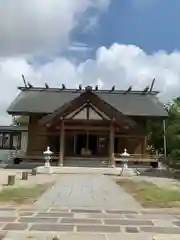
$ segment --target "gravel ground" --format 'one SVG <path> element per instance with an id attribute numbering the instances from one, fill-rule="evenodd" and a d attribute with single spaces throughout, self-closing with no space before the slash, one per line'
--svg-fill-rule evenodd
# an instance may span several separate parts
<path id="1" fill-rule="evenodd" d="M 8 181 L 8 175 L 16 175 L 16 185 L 21 186 L 27 186 L 27 185 L 31 186 L 33 185 L 46 183 L 50 182 L 54 182 L 59 179 L 60 175 L 58 174 L 46 175 L 48 174 L 39 174 L 35 176 L 32 176 L 30 170 L 20 170 L 0 169 L 0 189 L 2 189 L 4 185 L 5 187 Z M 22 172 L 25 171 L 29 172 L 28 179 L 29 180 L 21 180 Z"/>

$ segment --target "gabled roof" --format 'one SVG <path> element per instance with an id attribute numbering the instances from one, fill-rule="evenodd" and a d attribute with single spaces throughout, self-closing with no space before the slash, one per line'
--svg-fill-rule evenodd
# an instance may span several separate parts
<path id="1" fill-rule="evenodd" d="M 89 102 L 86 102 L 86 103 L 79 108 L 78 108 L 67 115 L 65 117 L 66 120 L 98 120 L 111 120 L 104 112 L 100 111 L 99 110 L 99 109 Z"/>
<path id="2" fill-rule="evenodd" d="M 57 110 L 58 108 L 71 101 L 83 93 L 85 90 L 78 91 L 75 89 L 66 89 L 64 90 L 60 89 L 56 89 L 34 88 L 26 89 L 28 88 L 22 88 L 20 93 L 12 103 L 7 111 L 10 114 L 18 115 L 19 114 L 26 114 L 37 113 L 48 114 L 53 112 Z M 143 93 L 139 91 L 132 91 L 128 93 L 121 91 L 116 90 L 111 92 L 108 90 L 99 90 L 97 91 L 93 90 L 94 93 L 100 98 L 125 115 L 130 116 L 136 116 L 167 117 L 168 115 L 165 109 L 163 104 L 161 103 L 156 95 L 156 92 L 148 93 Z"/>
<path id="3" fill-rule="evenodd" d="M 75 110 L 76 110 L 84 105 L 88 105 L 89 108 L 92 104 L 97 107 L 97 109 L 106 114 L 109 118 L 110 119 L 114 120 L 118 123 L 122 123 L 125 126 L 129 126 L 133 127 L 137 124 L 134 120 L 123 114 L 111 105 L 100 98 L 97 94 L 93 92 L 89 89 L 78 96 L 72 100 L 58 108 L 57 110 L 41 119 L 41 123 L 53 125 L 54 124 L 59 123 L 60 119 L 63 118 L 63 119 Z"/>

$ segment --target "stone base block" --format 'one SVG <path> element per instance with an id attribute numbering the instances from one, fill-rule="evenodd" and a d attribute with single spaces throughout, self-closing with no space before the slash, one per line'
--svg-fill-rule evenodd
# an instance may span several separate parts
<path id="1" fill-rule="evenodd" d="M 41 167 L 37 167 L 36 170 L 37 173 L 46 174 L 52 174 L 53 172 L 53 168 L 50 166 L 46 167 L 48 166 L 39 166 Z"/>
<path id="2" fill-rule="evenodd" d="M 121 174 L 121 176 L 136 176 L 137 174 L 138 173 L 134 170 L 136 169 L 128 168 L 123 168 Z"/>

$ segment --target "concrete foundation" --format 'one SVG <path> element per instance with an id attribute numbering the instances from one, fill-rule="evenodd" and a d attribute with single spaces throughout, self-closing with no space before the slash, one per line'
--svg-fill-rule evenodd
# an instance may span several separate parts
<path id="1" fill-rule="evenodd" d="M 39 166 L 41 167 L 37 167 L 36 170 L 37 173 L 46 174 L 52 174 L 53 172 L 53 167 L 49 166 Z"/>

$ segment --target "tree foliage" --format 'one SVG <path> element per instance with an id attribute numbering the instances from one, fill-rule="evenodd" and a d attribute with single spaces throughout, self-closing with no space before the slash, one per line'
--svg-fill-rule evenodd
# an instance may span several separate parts
<path id="1" fill-rule="evenodd" d="M 174 157 L 180 157 L 180 97 L 178 97 L 167 104 L 165 107 L 168 112 L 169 115 L 166 121 L 166 131 L 167 147 L 167 151 L 168 155 L 170 155 Z M 148 141 L 149 145 L 153 146 L 154 149 L 160 152 L 162 152 L 164 138 L 163 140 L 164 135 L 162 119 L 161 121 L 157 120 L 159 121 L 149 121 L 148 126 Z"/>

